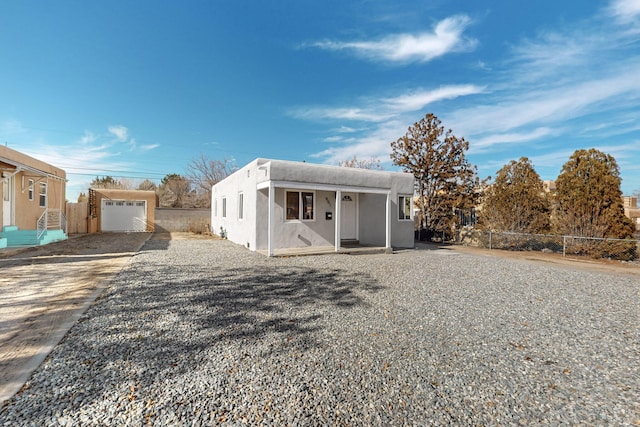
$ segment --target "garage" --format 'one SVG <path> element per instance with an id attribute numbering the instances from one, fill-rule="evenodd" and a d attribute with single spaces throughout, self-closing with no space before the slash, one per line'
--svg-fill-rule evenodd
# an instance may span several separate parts
<path id="1" fill-rule="evenodd" d="M 101 230 L 107 232 L 142 232 L 147 231 L 147 204 L 145 200 L 114 200 L 102 199 L 101 208 Z"/>

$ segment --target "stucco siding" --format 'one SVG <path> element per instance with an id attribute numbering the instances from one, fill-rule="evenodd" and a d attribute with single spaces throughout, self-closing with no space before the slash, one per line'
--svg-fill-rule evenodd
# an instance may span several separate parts
<path id="1" fill-rule="evenodd" d="M 312 246 L 330 246 L 334 245 L 334 221 L 325 219 L 325 210 L 322 204 L 326 205 L 325 197 L 335 198 L 335 195 L 324 191 L 317 191 L 315 194 L 315 219 L 310 221 L 302 220 L 285 221 L 285 195 L 286 189 L 282 188 L 277 188 L 275 192 L 274 243 L 275 247 L 294 248 Z M 321 206 L 322 212 L 318 211 Z"/>
<path id="2" fill-rule="evenodd" d="M 386 241 L 386 195 L 378 194 L 368 194 L 364 193 L 359 196 L 359 240 L 361 244 L 380 246 L 384 246 Z"/>
<path id="3" fill-rule="evenodd" d="M 212 187 L 212 199 L 211 223 L 213 232 L 226 236 L 230 240 L 254 250 L 268 250 L 270 235 L 272 248 L 299 248 L 313 246 L 335 246 L 336 224 L 336 194 L 338 190 L 345 194 L 355 193 L 358 203 L 356 228 L 361 243 L 382 246 L 386 245 L 387 193 L 391 198 L 391 245 L 405 247 L 413 246 L 413 232 L 412 223 L 398 223 L 397 206 L 397 194 L 413 194 L 413 176 L 403 173 L 365 170 L 276 160 L 256 159 Z M 286 191 L 299 192 L 314 192 L 314 219 L 302 219 L 302 201 L 297 219 L 286 220 Z M 243 195 L 243 216 L 238 218 L 239 194 Z M 273 208 L 271 215 L 271 235 L 269 231 L 270 203 Z M 270 201 L 270 187 L 273 193 Z"/>
<path id="4" fill-rule="evenodd" d="M 254 250 L 256 246 L 256 206 L 257 198 L 256 181 L 257 165 L 255 161 L 235 172 L 219 183 L 212 187 L 212 210 L 211 217 L 212 231 L 219 235 L 223 234 L 230 240 Z M 242 194 L 242 218 L 239 218 L 239 206 L 240 194 Z"/>
<path id="5" fill-rule="evenodd" d="M 0 201 L 5 198 L 4 189 L 7 188 L 8 206 L 8 212 L 3 211 L 5 204 L 0 203 L 0 220 L 6 218 L 10 224 L 14 225 L 23 230 L 33 230 L 37 228 L 37 221 L 46 209 L 58 209 L 64 214 L 66 202 L 66 174 L 64 170 L 22 153 L 5 146 L 0 146 L 0 169 L 2 173 L 1 181 L 6 181 L 6 185 L 0 185 Z M 41 183 L 46 184 L 46 206 L 40 206 L 40 189 Z M 32 200 L 28 199 L 31 188 Z"/>

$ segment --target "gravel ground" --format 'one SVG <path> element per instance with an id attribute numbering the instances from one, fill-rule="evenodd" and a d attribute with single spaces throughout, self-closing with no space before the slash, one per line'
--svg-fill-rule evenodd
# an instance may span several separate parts
<path id="1" fill-rule="evenodd" d="M 405 251 L 392 255 L 333 255 L 269 259 L 224 240 L 150 240 L 35 372 L 22 391 L 0 411 L 0 425 L 245 425 L 640 425 L 640 284 L 637 279 L 440 250 Z"/>

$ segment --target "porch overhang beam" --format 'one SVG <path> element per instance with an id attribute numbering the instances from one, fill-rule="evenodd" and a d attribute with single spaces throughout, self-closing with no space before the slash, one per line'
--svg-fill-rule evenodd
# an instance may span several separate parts
<path id="1" fill-rule="evenodd" d="M 337 191 L 357 193 L 382 194 L 387 194 L 390 190 L 389 188 L 371 187 L 349 186 L 334 184 L 326 184 L 309 182 L 285 181 L 274 181 L 270 180 L 268 181 L 264 181 L 257 184 L 257 189 L 260 190 L 269 188 L 272 183 L 277 188 L 282 188 L 308 190 L 329 191 L 333 192 Z"/>

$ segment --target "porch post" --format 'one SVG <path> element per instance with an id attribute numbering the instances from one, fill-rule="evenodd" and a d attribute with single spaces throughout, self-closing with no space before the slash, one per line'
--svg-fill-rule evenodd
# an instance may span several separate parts
<path id="1" fill-rule="evenodd" d="M 271 180 L 269 183 L 268 204 L 268 256 L 274 256 L 274 246 L 273 242 L 274 234 L 274 221 L 275 191 L 274 184 Z"/>
<path id="2" fill-rule="evenodd" d="M 391 204 L 391 193 L 387 191 L 386 198 L 386 228 L 385 232 L 386 240 L 385 247 L 388 252 L 391 248 L 391 217 L 392 213 Z"/>
<path id="3" fill-rule="evenodd" d="M 341 191 L 336 189 L 335 213 L 335 252 L 339 252 L 340 248 L 341 212 Z"/>

